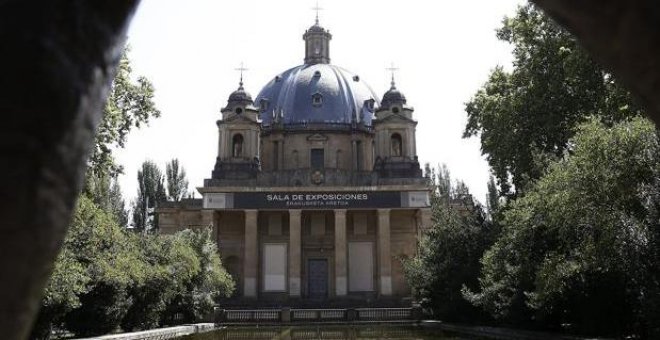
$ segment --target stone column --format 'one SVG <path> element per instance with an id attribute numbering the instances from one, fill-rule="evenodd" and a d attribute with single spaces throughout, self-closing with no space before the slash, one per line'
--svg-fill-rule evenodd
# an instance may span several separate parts
<path id="1" fill-rule="evenodd" d="M 301 293 L 301 216 L 301 210 L 289 210 L 289 256 L 288 260 L 289 282 L 289 295 L 292 297 L 300 297 Z"/>
<path id="2" fill-rule="evenodd" d="M 413 137 L 412 138 L 412 146 L 413 146 L 412 150 L 412 154 L 411 156 L 413 157 L 417 155 L 416 142 L 416 130 L 414 127 L 412 130 Z"/>
<path id="3" fill-rule="evenodd" d="M 419 219 L 420 227 L 421 231 L 430 229 L 432 226 L 432 213 L 430 208 L 422 208 L 417 211 L 417 212 Z"/>
<path id="4" fill-rule="evenodd" d="M 351 169 L 353 170 L 357 170 L 357 151 L 356 140 L 352 140 L 351 149 L 351 164 L 352 162 Z"/>
<path id="5" fill-rule="evenodd" d="M 285 157 L 284 154 L 284 139 L 282 138 L 279 139 L 278 148 L 279 146 L 278 154 L 278 158 L 277 163 L 278 161 L 278 165 L 277 169 L 279 170 L 283 170 L 285 169 L 284 162 Z"/>
<path id="6" fill-rule="evenodd" d="M 345 296 L 347 293 L 347 254 L 346 231 L 346 209 L 339 209 L 334 210 L 335 222 L 335 245 L 334 249 L 335 255 L 335 280 L 336 296 Z"/>
<path id="7" fill-rule="evenodd" d="M 256 146 L 257 140 L 256 142 L 255 134 L 253 130 L 249 130 L 248 133 L 250 139 L 249 140 L 249 146 L 250 144 L 249 152 L 247 155 L 250 160 L 252 160 L 255 156 L 256 158 Z"/>
<path id="8" fill-rule="evenodd" d="M 257 297 L 257 292 L 258 259 L 258 246 L 257 223 L 257 210 L 245 210 L 245 231 L 244 254 L 244 284 L 243 295 L 246 297 Z"/>
<path id="9" fill-rule="evenodd" d="M 225 144 L 224 139 L 225 137 L 223 132 L 222 129 L 219 129 L 218 132 L 218 157 L 223 158 L 225 157 L 225 150 L 224 148 Z"/>
<path id="10" fill-rule="evenodd" d="M 378 259 L 379 271 L 380 295 L 392 295 L 391 265 L 391 259 L 390 250 L 391 246 L 390 239 L 390 209 L 378 209 Z"/>

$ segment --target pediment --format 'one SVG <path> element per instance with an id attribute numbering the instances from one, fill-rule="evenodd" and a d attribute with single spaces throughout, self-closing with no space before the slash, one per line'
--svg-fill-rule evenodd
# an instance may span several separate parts
<path id="1" fill-rule="evenodd" d="M 398 122 L 412 123 L 416 123 L 416 121 L 403 115 L 399 113 L 393 113 L 391 114 L 386 116 L 380 119 L 375 120 L 376 123 L 382 123 L 389 122 L 393 123 Z"/>
<path id="2" fill-rule="evenodd" d="M 325 135 L 317 133 L 309 136 L 307 138 L 308 141 L 327 141 L 328 139 L 329 138 Z"/>
<path id="3" fill-rule="evenodd" d="M 235 114 L 228 117 L 223 120 L 224 123 L 256 123 L 256 122 L 245 115 L 240 114 Z"/>

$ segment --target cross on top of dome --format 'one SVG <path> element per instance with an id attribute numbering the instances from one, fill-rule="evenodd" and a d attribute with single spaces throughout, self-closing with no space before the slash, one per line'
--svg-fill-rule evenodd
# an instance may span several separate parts
<path id="1" fill-rule="evenodd" d="M 400 69 L 396 67 L 395 66 L 393 62 L 392 62 L 390 67 L 389 67 L 385 69 L 391 72 L 391 89 L 396 89 L 395 83 L 395 79 L 394 77 L 395 71 L 397 71 Z"/>
<path id="2" fill-rule="evenodd" d="M 315 19 L 315 25 L 318 26 L 319 24 L 319 11 L 324 9 L 320 7 L 319 8 L 319 4 L 317 0 L 316 2 L 316 6 L 311 9 L 315 10 L 316 14 Z"/>
<path id="3" fill-rule="evenodd" d="M 240 67 L 236 68 L 235 69 L 235 70 L 240 72 L 240 78 L 239 85 L 239 89 L 242 89 L 243 87 L 243 71 L 247 71 L 248 69 L 249 68 L 245 68 L 243 62 L 241 62 Z"/>

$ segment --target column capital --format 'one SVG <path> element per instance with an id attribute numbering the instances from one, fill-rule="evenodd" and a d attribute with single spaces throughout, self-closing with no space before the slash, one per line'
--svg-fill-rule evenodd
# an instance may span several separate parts
<path id="1" fill-rule="evenodd" d="M 384 208 L 382 209 L 377 209 L 378 214 L 380 215 L 385 214 L 389 214 L 391 211 L 392 210 L 388 208 Z"/>
<path id="2" fill-rule="evenodd" d="M 297 209 L 289 209 L 288 211 L 290 216 L 291 215 L 295 215 L 300 216 L 302 211 L 303 210 Z"/>
<path id="3" fill-rule="evenodd" d="M 335 209 L 333 210 L 336 217 L 336 215 L 343 215 L 345 216 L 347 212 L 347 209 Z"/>
<path id="4" fill-rule="evenodd" d="M 258 212 L 258 210 L 254 209 L 244 209 L 244 211 L 246 215 L 249 214 L 257 214 Z"/>

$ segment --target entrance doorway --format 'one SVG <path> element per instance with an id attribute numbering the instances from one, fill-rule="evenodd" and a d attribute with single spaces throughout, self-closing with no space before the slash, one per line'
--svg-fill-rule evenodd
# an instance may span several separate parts
<path id="1" fill-rule="evenodd" d="M 323 299 L 327 298 L 328 292 L 328 263 L 327 259 L 308 259 L 308 294 L 310 299 Z"/>

